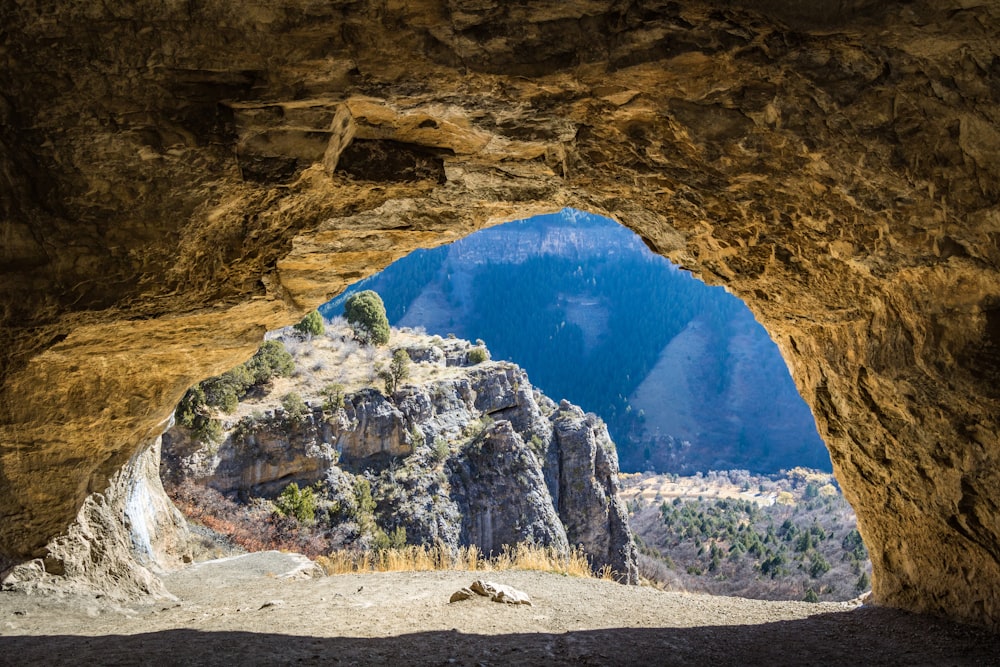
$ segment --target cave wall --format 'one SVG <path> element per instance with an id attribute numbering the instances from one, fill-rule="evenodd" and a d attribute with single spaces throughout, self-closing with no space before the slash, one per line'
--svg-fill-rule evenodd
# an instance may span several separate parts
<path id="1" fill-rule="evenodd" d="M 93 494 L 113 493 L 115 474 L 160 432 L 186 386 L 250 357 L 266 329 L 288 324 L 347 285 L 414 249 L 446 243 L 487 225 L 570 206 L 613 217 L 642 235 L 651 248 L 743 298 L 779 345 L 821 431 L 872 556 L 876 602 L 1000 626 L 1000 514 L 997 507 L 1000 395 L 1000 3 L 848 1 L 806 5 L 776 0 L 742 2 L 391 0 L 45 3 L 3 2 L 0 62 L 0 285 L 0 566 L 49 555 Z"/>

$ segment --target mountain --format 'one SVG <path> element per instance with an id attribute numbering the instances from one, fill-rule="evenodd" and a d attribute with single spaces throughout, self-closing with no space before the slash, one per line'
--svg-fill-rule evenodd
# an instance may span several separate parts
<path id="1" fill-rule="evenodd" d="M 830 471 L 829 455 L 775 345 L 742 302 L 721 288 L 709 287 L 647 249 L 637 236 L 612 220 L 570 209 L 486 229 L 443 248 L 414 252 L 320 308 L 327 318 L 339 314 L 347 294 L 365 288 L 380 292 L 392 324 L 487 341 L 494 356 L 522 365 L 545 393 L 561 396 L 602 416 L 617 444 L 623 469 L 688 473 L 733 467 L 766 474 L 801 465 Z"/>

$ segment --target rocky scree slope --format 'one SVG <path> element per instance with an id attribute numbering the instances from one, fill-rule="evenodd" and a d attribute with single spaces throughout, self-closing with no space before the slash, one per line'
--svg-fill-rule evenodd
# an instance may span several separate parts
<path id="1" fill-rule="evenodd" d="M 579 545 L 596 570 L 608 566 L 622 582 L 637 583 L 636 554 L 624 506 L 618 499 L 618 457 L 603 421 L 564 401 L 559 405 L 533 388 L 525 372 L 513 363 L 470 360 L 468 341 L 434 339 L 395 332 L 391 346 L 403 344 L 418 382 L 404 385 L 388 396 L 374 387 L 361 387 L 332 400 L 322 398 L 313 373 L 301 373 L 244 402 L 232 416 L 222 418 L 223 432 L 216 442 L 185 426 L 174 425 L 163 436 L 161 474 L 168 487 L 192 482 L 247 501 L 275 498 L 291 484 L 314 489 L 318 500 L 312 529 L 323 534 L 331 547 L 370 547 L 373 541 L 404 528 L 407 543 L 453 547 L 475 545 L 488 554 L 526 541 L 562 552 Z M 320 358 L 345 340 L 333 329 L 325 341 L 299 343 L 290 335 L 300 363 L 308 358 L 315 369 L 324 365 Z M 346 361 L 368 379 L 374 373 L 361 367 L 377 364 L 372 349 L 359 348 Z M 293 414 L 279 399 L 295 388 L 305 397 L 302 411 Z"/>

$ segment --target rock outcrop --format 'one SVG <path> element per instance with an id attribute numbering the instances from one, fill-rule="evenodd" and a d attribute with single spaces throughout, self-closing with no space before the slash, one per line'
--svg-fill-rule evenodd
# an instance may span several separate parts
<path id="1" fill-rule="evenodd" d="M 593 414 L 584 414 L 580 408 L 563 401 L 553 419 L 554 445 L 560 453 L 558 505 L 561 515 L 565 517 L 567 534 L 573 536 L 574 543 L 583 545 L 585 551 L 596 562 L 605 564 L 627 581 L 638 581 L 637 556 L 624 505 L 617 497 L 619 489 L 617 452 L 604 423 Z"/>
<path id="2" fill-rule="evenodd" d="M 190 560 L 186 520 L 165 495 L 159 475 L 160 442 L 158 437 L 133 458 L 111 481 L 106 492 L 89 496 L 67 534 L 51 542 L 44 557 L 16 565 L 4 572 L 0 590 L 32 592 L 82 593 L 123 601 L 148 593 L 162 598 L 170 595 L 156 574 Z"/>
<path id="3" fill-rule="evenodd" d="M 553 505 L 539 463 L 532 452 L 514 430 L 510 422 L 500 421 L 490 426 L 463 449 L 460 455 L 450 462 L 451 496 L 459 507 L 461 515 L 461 541 L 466 544 L 475 544 L 486 553 L 498 553 L 505 544 L 512 547 L 522 542 L 552 547 L 564 554 L 568 552 L 567 533 Z"/>
<path id="4" fill-rule="evenodd" d="M 117 494 L 116 475 L 158 431 L 187 386 L 249 358 L 265 331 L 293 322 L 330 296 L 414 248 L 446 243 L 488 224 L 570 205 L 612 217 L 640 233 L 652 248 L 743 297 L 779 345 L 818 424 L 873 558 L 875 602 L 997 626 L 1000 622 L 1000 440 L 1000 185 L 1000 5 L 995 1 L 804 3 L 779 0 L 470 3 L 433 0 L 412 3 L 208 0 L 197 4 L 111 0 L 101 3 L 7 3 L 0 70 L 0 314 L 0 549 L 4 565 L 49 556 L 94 494 Z M 112 542 L 126 531 L 121 519 L 87 539 Z"/>
<path id="5" fill-rule="evenodd" d="M 343 507 L 354 504 L 355 480 L 345 469 L 370 477 L 378 522 L 388 532 L 403 527 L 411 544 L 459 546 L 474 545 L 488 555 L 525 542 L 568 554 L 569 547 L 579 547 L 597 570 L 607 567 L 624 583 L 638 583 L 637 556 L 623 503 L 618 498 L 618 463 L 615 447 L 602 420 L 565 401 L 558 406 L 534 388 L 522 368 L 506 362 L 482 362 L 469 366 L 466 358 L 471 345 L 463 340 L 405 346 L 415 365 L 439 369 L 465 365 L 446 378 L 404 385 L 389 398 L 373 387 L 344 394 L 341 407 L 307 405 L 308 413 L 293 419 L 267 394 L 255 396 L 253 406 L 276 406 L 225 420 L 221 442 L 200 439 L 196 430 L 175 425 L 164 434 L 161 475 L 170 485 L 191 481 L 246 500 L 257 497 L 274 498 L 293 481 L 299 488 L 318 484 L 338 508 L 333 514 L 344 515 Z M 362 365 L 364 353 L 357 353 L 343 363 Z M 310 388 L 300 382 L 292 385 L 306 394 Z"/>

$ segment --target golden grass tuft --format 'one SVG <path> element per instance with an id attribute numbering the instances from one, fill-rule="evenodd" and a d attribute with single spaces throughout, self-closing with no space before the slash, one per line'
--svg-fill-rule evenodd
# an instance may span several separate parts
<path id="1" fill-rule="evenodd" d="M 527 570 L 551 572 L 570 576 L 611 580 L 615 577 L 609 566 L 605 566 L 595 573 L 581 549 L 572 549 L 568 555 L 559 554 L 554 548 L 521 543 L 515 547 L 505 546 L 498 555 L 490 556 L 484 554 L 474 545 L 451 550 L 443 545 L 431 546 L 408 546 L 400 548 L 364 552 L 343 550 L 334 551 L 325 556 L 319 556 L 316 561 L 328 575 L 368 572 L 420 571 L 441 570 L 484 571 Z"/>

